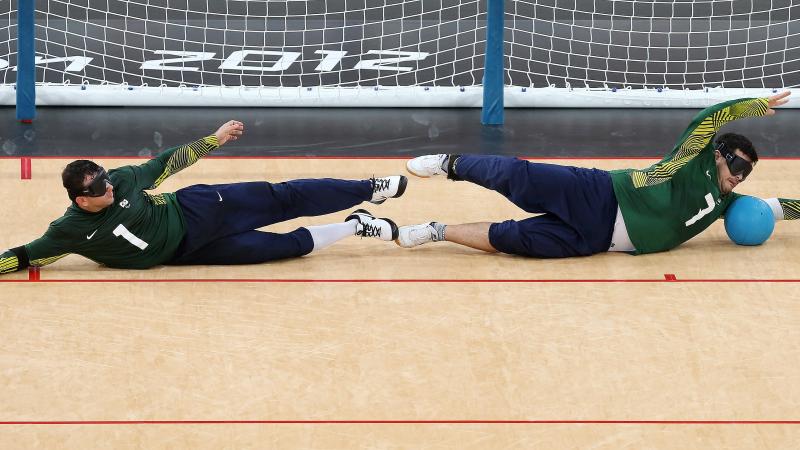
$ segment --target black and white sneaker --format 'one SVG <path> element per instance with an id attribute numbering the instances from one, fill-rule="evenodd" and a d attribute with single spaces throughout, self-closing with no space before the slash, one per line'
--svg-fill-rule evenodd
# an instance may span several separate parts
<path id="1" fill-rule="evenodd" d="M 376 178 L 374 177 L 369 180 L 372 182 L 373 192 L 372 197 L 369 201 L 375 204 L 380 204 L 386 201 L 387 198 L 396 198 L 401 196 L 405 191 L 408 181 L 407 177 L 400 175 L 394 176 Z"/>
<path id="2" fill-rule="evenodd" d="M 371 237 L 386 241 L 391 241 L 398 238 L 398 228 L 394 221 L 387 218 L 377 218 L 367 211 L 363 209 L 354 210 L 344 221 L 349 221 L 354 219 L 358 221 L 355 235 L 362 237 Z"/>

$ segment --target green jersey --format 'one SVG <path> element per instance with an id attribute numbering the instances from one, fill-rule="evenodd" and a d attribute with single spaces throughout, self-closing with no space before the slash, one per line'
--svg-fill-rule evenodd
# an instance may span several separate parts
<path id="1" fill-rule="evenodd" d="M 645 169 L 629 169 L 612 171 L 611 176 L 614 190 L 630 239 L 638 254 L 669 250 L 690 239 L 705 229 L 721 216 L 729 205 L 739 194 L 724 195 L 720 192 L 712 139 L 722 125 L 736 119 L 764 115 L 768 109 L 768 98 L 734 100 L 712 106 L 699 113 L 684 133 L 670 154 L 659 162 Z"/>
<path id="2" fill-rule="evenodd" d="M 141 165 L 124 166 L 107 172 L 114 188 L 114 201 L 112 205 L 94 213 L 83 210 L 73 202 L 62 217 L 52 222 L 43 236 L 26 245 L 25 249 L 30 264 L 40 266 L 51 263 L 71 253 L 79 254 L 104 265 L 116 268 L 142 269 L 163 263 L 171 259 L 181 242 L 185 233 L 185 220 L 174 193 L 162 194 L 151 194 L 144 191 L 156 188 L 169 176 L 192 164 L 218 146 L 217 137 L 212 135 L 188 145 L 173 148 Z M 10 272 L 20 268 L 16 253 L 9 251 L 0 255 L 0 273 Z"/>

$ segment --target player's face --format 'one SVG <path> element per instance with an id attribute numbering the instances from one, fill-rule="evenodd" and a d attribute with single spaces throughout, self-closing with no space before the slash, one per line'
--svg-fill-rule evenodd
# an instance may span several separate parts
<path id="1" fill-rule="evenodd" d="M 114 199 L 113 192 L 113 186 L 110 182 L 106 181 L 105 195 L 95 197 L 89 196 L 82 196 L 77 198 L 75 202 L 84 209 L 91 212 L 97 212 L 113 204 Z M 92 183 L 99 174 L 87 175 L 84 181 L 84 186 L 87 187 L 92 184 Z"/>
<path id="2" fill-rule="evenodd" d="M 719 190 L 724 194 L 728 194 L 733 191 L 736 186 L 742 182 L 749 172 L 734 174 L 732 175 L 728 160 L 718 152 L 716 152 L 716 164 L 718 171 Z M 752 165 L 752 160 L 740 150 L 736 149 L 734 153 L 737 157 Z M 741 165 L 740 163 L 735 166 Z"/>

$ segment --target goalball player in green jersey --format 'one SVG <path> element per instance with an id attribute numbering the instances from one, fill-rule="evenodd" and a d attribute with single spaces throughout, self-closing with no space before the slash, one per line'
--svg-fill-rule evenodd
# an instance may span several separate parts
<path id="1" fill-rule="evenodd" d="M 466 180 L 500 193 L 527 212 L 541 214 L 521 221 L 488 222 L 452 225 L 436 222 L 400 227 L 396 244 L 407 248 L 438 241 L 449 241 L 486 251 L 545 258 L 583 256 L 609 251 L 619 251 L 640 254 L 669 250 L 692 238 L 713 223 L 739 195 L 731 191 L 750 174 L 758 159 L 755 149 L 746 137 L 731 132 L 713 139 L 721 126 L 735 119 L 775 114 L 774 107 L 785 104 L 790 93 L 784 92 L 768 98 L 740 99 L 714 105 L 699 113 L 683 134 L 671 152 L 659 162 L 645 169 L 627 169 L 610 171 L 534 163 L 508 157 L 469 155 L 427 155 L 409 160 L 406 167 L 412 174 L 423 177 L 444 175 L 453 180 Z M 773 211 L 776 220 L 800 218 L 800 200 L 771 198 L 766 200 Z"/>
<path id="2" fill-rule="evenodd" d="M 356 210 L 340 223 L 305 227 L 283 234 L 255 231 L 261 227 L 303 216 L 316 216 L 344 210 L 365 201 L 378 204 L 403 194 L 408 180 L 403 175 L 362 180 L 304 179 L 279 183 L 257 182 L 189 186 L 173 193 L 153 194 L 146 192 L 159 186 L 166 178 L 191 165 L 214 149 L 240 137 L 245 129 L 240 121 L 228 121 L 213 134 L 186 145 L 172 148 L 143 164 L 120 167 L 107 172 L 92 161 L 80 160 L 70 163 L 62 172 L 62 181 L 72 203 L 62 217 L 52 222 L 43 236 L 27 244 L 0 252 L 0 274 L 49 264 L 73 252 L 113 268 L 143 269 L 162 264 L 249 264 L 301 256 L 326 247 L 343 238 L 354 235 L 389 240 L 397 238 L 397 226 L 390 220 L 373 216 L 365 210 Z"/>

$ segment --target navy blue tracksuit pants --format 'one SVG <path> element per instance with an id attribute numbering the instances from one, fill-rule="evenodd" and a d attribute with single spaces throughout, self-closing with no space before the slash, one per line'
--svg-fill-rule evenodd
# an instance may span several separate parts
<path id="1" fill-rule="evenodd" d="M 301 256 L 310 253 L 314 245 L 310 232 L 302 227 L 285 234 L 255 231 L 259 228 L 299 217 L 323 215 L 344 210 L 371 199 L 373 190 L 371 180 L 356 181 L 332 179 L 302 179 L 279 183 L 254 182 L 214 185 L 194 185 L 177 191 L 176 196 L 186 221 L 186 234 L 174 257 L 166 264 L 179 265 L 201 264 L 215 265 L 250 264 Z"/>
<path id="2" fill-rule="evenodd" d="M 490 225 L 489 240 L 493 248 L 505 253 L 544 258 L 553 258 L 590 255 L 608 250 L 613 232 L 617 206 L 610 175 L 607 171 L 530 162 L 510 157 L 471 155 L 464 155 L 457 159 L 455 170 L 458 178 L 469 181 L 500 193 L 526 212 L 543 214 L 519 221 L 510 220 Z"/>

